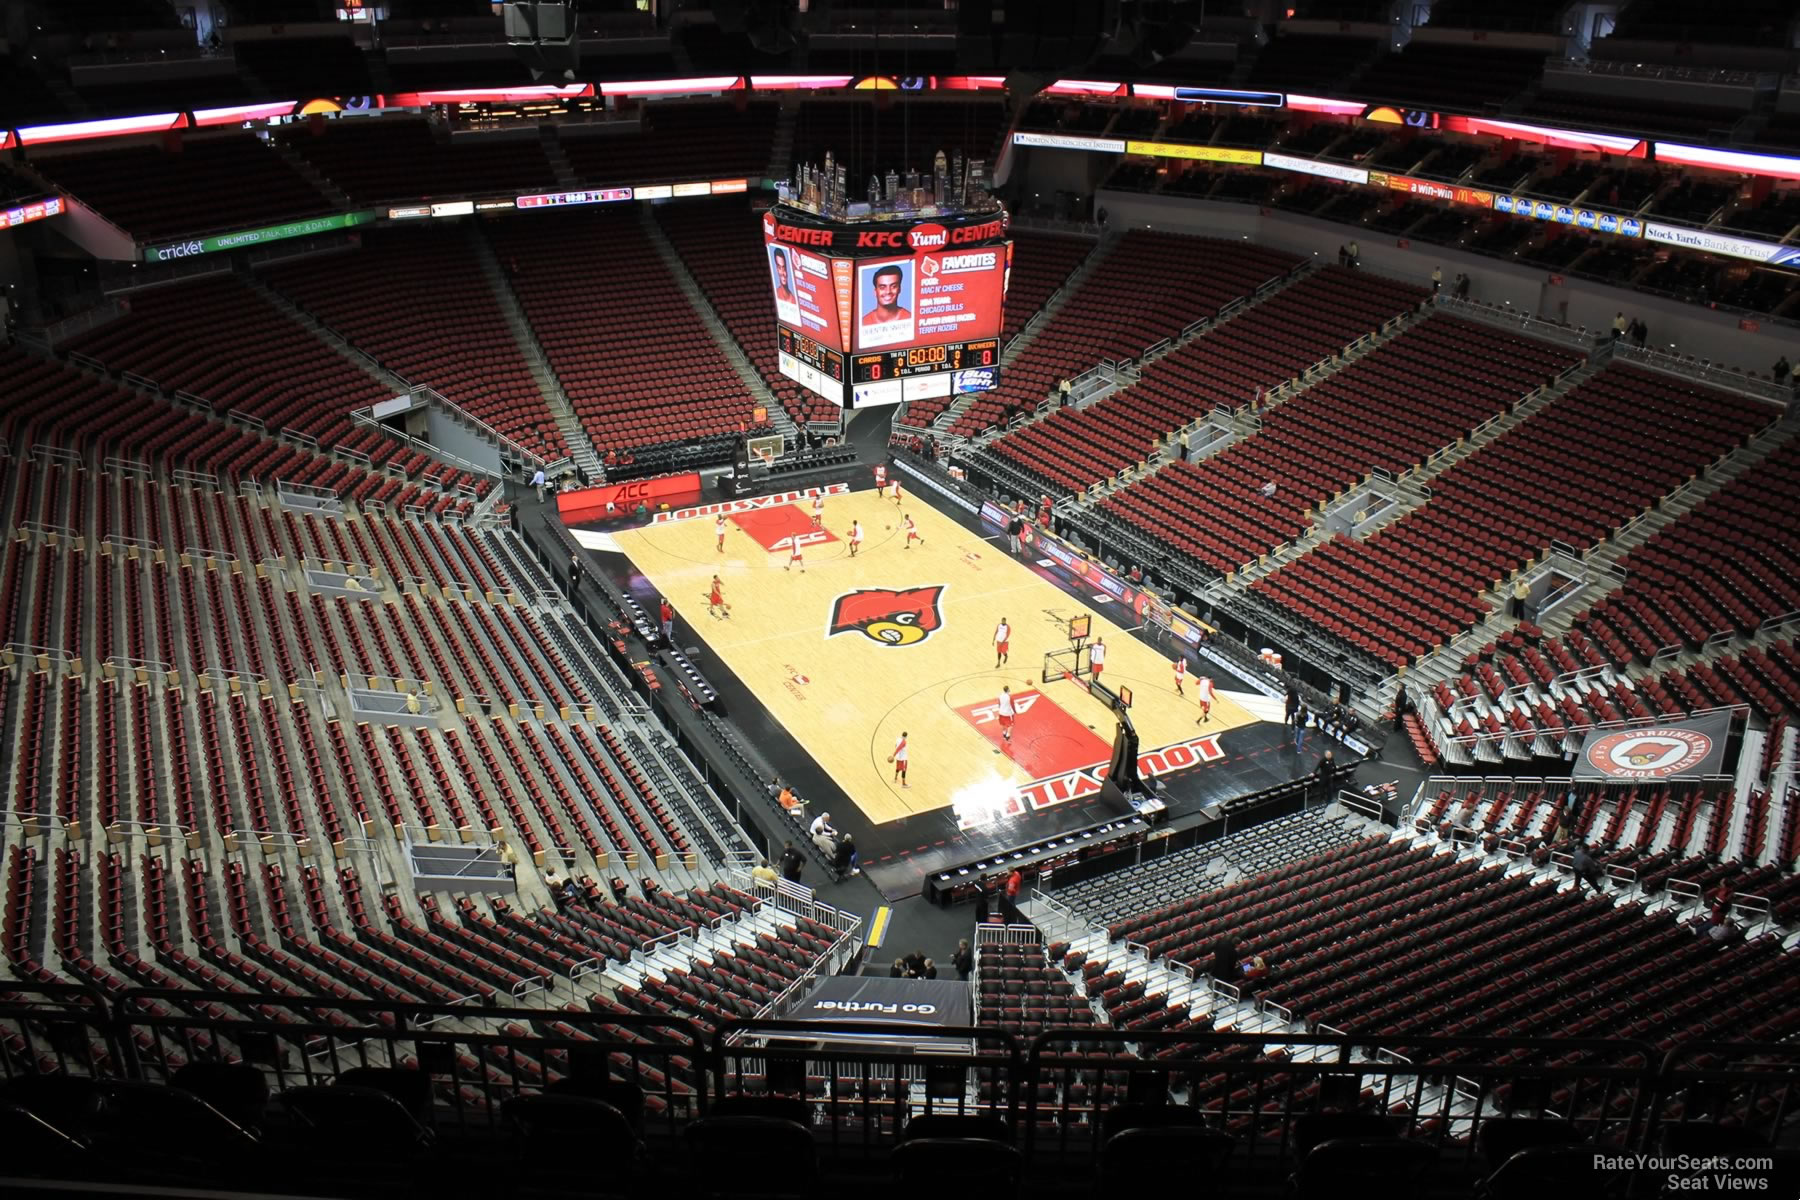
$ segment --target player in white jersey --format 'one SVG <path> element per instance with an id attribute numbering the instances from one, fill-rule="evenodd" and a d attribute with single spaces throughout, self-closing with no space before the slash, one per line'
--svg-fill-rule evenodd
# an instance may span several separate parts
<path id="1" fill-rule="evenodd" d="M 897 474 L 893 479 L 892 484 L 892 498 L 897 507 L 900 506 L 902 498 L 902 487 L 901 480 Z"/>
<path id="2" fill-rule="evenodd" d="M 805 567 L 803 557 L 803 544 L 800 537 L 794 536 L 790 541 L 790 559 L 784 569 L 791 571 L 795 565 L 799 565 L 801 572 L 805 574 Z"/>
<path id="3" fill-rule="evenodd" d="M 1184 657 L 1179 656 L 1173 661 L 1174 684 L 1175 689 L 1179 695 L 1184 695 L 1183 685 L 1186 679 L 1187 671 L 1187 665 Z"/>
<path id="4" fill-rule="evenodd" d="M 918 534 L 916 525 L 910 514 L 906 514 L 901 528 L 905 531 L 905 539 L 904 548 L 910 550 L 912 542 L 916 540 L 922 545 L 923 541 L 922 535 Z M 895 486 L 898 487 L 898 481 Z"/>
<path id="5" fill-rule="evenodd" d="M 1001 666 L 1009 658 L 1010 625 L 1004 616 L 997 625 L 993 638 L 996 651 L 996 667 Z"/>
<path id="6" fill-rule="evenodd" d="M 1212 678 L 1203 675 L 1197 679 L 1197 700 L 1202 711 L 1202 715 L 1196 723 L 1208 722 L 1210 718 L 1210 711 L 1214 697 L 1214 684 Z"/>
<path id="7" fill-rule="evenodd" d="M 1010 693 L 1010 687 L 1003 687 L 997 703 L 998 720 L 1001 727 L 1003 740 L 1010 743 L 1016 714 L 1015 702 Z"/>
<path id="8" fill-rule="evenodd" d="M 864 536 L 859 520 L 854 520 L 848 535 L 850 550 L 850 556 L 853 558 L 857 556 Z"/>
<path id="9" fill-rule="evenodd" d="M 895 766 L 895 773 L 894 778 L 904 788 L 909 788 L 907 777 L 909 754 L 909 748 L 907 734 L 904 730 L 899 736 L 894 749 L 887 761 Z"/>
<path id="10" fill-rule="evenodd" d="M 1102 675 L 1105 663 L 1106 648 L 1103 640 L 1097 639 L 1089 647 L 1090 661 L 1090 674 L 1097 679 Z"/>
<path id="11" fill-rule="evenodd" d="M 715 520 L 716 550 L 721 553 L 725 550 L 726 519 L 723 515 L 718 515 Z"/>
<path id="12" fill-rule="evenodd" d="M 822 528 L 824 505 L 823 493 L 814 494 L 812 505 L 812 528 L 817 530 Z"/>

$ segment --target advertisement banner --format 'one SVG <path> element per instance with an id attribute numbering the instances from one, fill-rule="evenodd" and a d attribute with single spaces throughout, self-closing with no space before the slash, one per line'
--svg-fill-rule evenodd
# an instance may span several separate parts
<path id="1" fill-rule="evenodd" d="M 1263 156 L 1263 165 L 1279 169 L 1365 186 L 1369 181 L 1368 169 L 1335 163 L 1321 162 L 1267 151 Z"/>
<path id="2" fill-rule="evenodd" d="M 1800 266 L 1800 247 L 1787 246 L 1708 231 L 1667 225 L 1657 222 L 1644 224 L 1643 235 L 1647 240 L 1775 266 Z"/>
<path id="3" fill-rule="evenodd" d="M 628 187 L 541 194 L 523 195 L 516 197 L 516 207 L 520 209 L 582 205 L 626 201 L 634 199 L 633 189 Z"/>
<path id="4" fill-rule="evenodd" d="M 61 214 L 64 210 L 64 202 L 60 196 L 52 196 L 12 206 L 0 211 L 0 228 L 9 228 L 33 222 Z"/>
<path id="5" fill-rule="evenodd" d="M 1013 144 L 1021 146 L 1076 150 L 1093 152 L 1122 153 L 1126 143 L 1121 139 L 1100 138 L 1044 133 L 1014 132 Z"/>
<path id="6" fill-rule="evenodd" d="M 641 503 L 653 509 L 661 502 L 675 497 L 690 498 L 701 494 L 702 482 L 699 473 L 681 473 L 640 480 L 625 481 L 559 493 L 556 498 L 559 516 L 567 524 L 629 514 Z M 607 508 L 609 503 L 614 507 L 610 514 Z"/>
<path id="7" fill-rule="evenodd" d="M 1242 165 L 1260 165 L 1264 158 L 1261 150 L 1129 140 L 1125 144 L 1125 153 L 1144 156 L 1227 163 Z"/>
<path id="8" fill-rule="evenodd" d="M 373 209 L 326 216 L 272 226 L 145 248 L 144 257 L 146 262 L 157 263 L 280 240 L 349 228 L 374 221 L 378 215 Z"/>
<path id="9" fill-rule="evenodd" d="M 1420 178 L 1371 170 L 1368 174 L 1368 181 L 1371 185 L 1430 198 L 1482 207 L 1493 207 L 1494 195 L 1488 192 Z"/>
<path id="10" fill-rule="evenodd" d="M 1495 211 L 1530 219 L 1545 220 L 1619 236 L 1638 237 L 1644 234 L 1644 223 L 1639 219 L 1527 198 L 1498 195 L 1491 200 Z"/>
<path id="11" fill-rule="evenodd" d="M 918 1026 L 922 1028 L 964 1027 L 970 1023 L 970 989 L 968 983 L 944 979 L 933 980 L 841 975 L 827 977 L 797 1003 L 786 1019 L 801 1021 L 851 1021 Z"/>
<path id="12" fill-rule="evenodd" d="M 1622 729 L 1596 729 L 1587 733 L 1572 773 L 1575 779 L 1610 781 L 1664 780 L 1718 776 L 1728 771 L 1725 756 L 1731 720 L 1730 712 L 1720 712 L 1685 721 L 1653 722 Z"/>

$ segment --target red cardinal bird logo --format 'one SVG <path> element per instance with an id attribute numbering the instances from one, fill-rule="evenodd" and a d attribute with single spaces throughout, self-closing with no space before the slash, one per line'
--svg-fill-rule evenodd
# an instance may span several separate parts
<path id="1" fill-rule="evenodd" d="M 1666 740 L 1644 740 L 1631 747 L 1624 756 L 1631 766 L 1641 768 L 1657 761 L 1675 751 L 1686 748 L 1684 743 Z"/>
<path id="2" fill-rule="evenodd" d="M 841 595 L 835 600 L 827 632 L 828 637 L 847 632 L 858 632 L 878 643 L 888 646 L 906 646 L 921 643 L 942 625 L 939 603 L 944 586 L 935 585 L 902 590 L 880 589 L 862 589 Z"/>

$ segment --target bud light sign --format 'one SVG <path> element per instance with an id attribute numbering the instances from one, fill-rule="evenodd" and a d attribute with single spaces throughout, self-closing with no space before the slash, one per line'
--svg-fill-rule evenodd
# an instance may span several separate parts
<path id="1" fill-rule="evenodd" d="M 958 394 L 991 390 L 996 386 L 996 371 L 991 368 L 978 368 L 955 372 L 953 379 L 953 391 Z"/>

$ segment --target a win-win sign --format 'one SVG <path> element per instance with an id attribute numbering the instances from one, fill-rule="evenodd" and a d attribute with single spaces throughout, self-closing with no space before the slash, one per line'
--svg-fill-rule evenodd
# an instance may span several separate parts
<path id="1" fill-rule="evenodd" d="M 226 251 L 275 241 L 344 229 L 373 221 L 377 215 L 374 211 L 366 210 L 326 216 L 145 248 L 144 252 L 145 262 L 159 263 L 221 251 Z"/>

